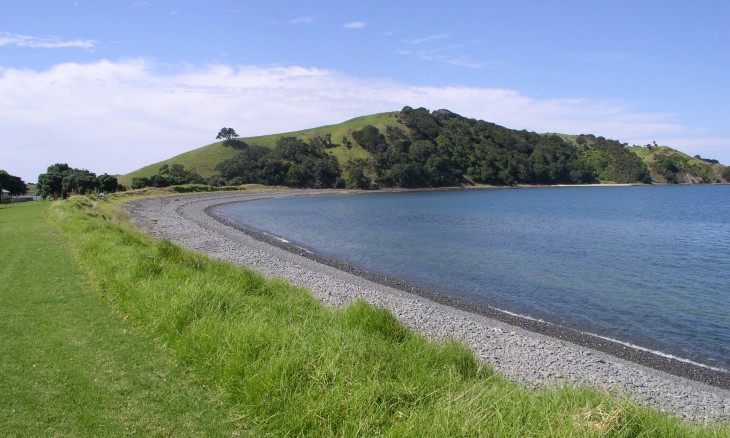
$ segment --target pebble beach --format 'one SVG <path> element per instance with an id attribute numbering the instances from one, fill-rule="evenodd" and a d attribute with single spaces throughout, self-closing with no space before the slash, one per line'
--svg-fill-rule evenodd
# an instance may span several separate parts
<path id="1" fill-rule="evenodd" d="M 345 306 L 359 299 L 389 309 L 405 326 L 433 340 L 456 339 L 470 347 L 479 359 L 490 364 L 506 378 L 532 387 L 568 384 L 593 386 L 695 422 L 730 422 L 730 376 L 725 371 L 707 369 L 628 346 L 488 308 L 472 306 L 440 295 L 436 292 L 419 290 L 395 279 L 382 278 L 332 260 L 323 259 L 300 248 L 288 245 L 280 240 L 236 224 L 217 214 L 216 207 L 228 203 L 283 196 L 310 196 L 334 191 L 288 190 L 284 191 L 239 192 L 170 196 L 137 200 L 126 203 L 125 207 L 137 228 L 156 238 L 165 239 L 215 258 L 246 266 L 268 277 L 280 277 L 308 289 L 327 306 Z"/>

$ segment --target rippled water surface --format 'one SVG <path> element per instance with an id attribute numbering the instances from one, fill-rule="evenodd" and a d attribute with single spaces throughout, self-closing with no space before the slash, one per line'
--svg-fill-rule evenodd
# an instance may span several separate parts
<path id="1" fill-rule="evenodd" d="M 667 186 L 658 187 L 581 187 L 542 189 L 345 194 L 280 198 L 222 206 L 222 213 L 242 223 L 283 238 L 315 252 L 379 274 L 400 278 L 419 286 L 586 331 L 724 369 L 730 369 L 730 186 Z"/>

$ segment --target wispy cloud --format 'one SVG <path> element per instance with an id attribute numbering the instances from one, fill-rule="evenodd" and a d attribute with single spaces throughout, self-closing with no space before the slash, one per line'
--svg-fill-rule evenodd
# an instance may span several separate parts
<path id="1" fill-rule="evenodd" d="M 425 53 L 418 53 L 417 56 L 421 59 L 428 61 L 441 62 L 460 67 L 463 67 L 479 69 L 486 67 L 483 63 L 472 61 L 469 57 L 465 56 L 455 56 L 441 55 Z"/>
<path id="2" fill-rule="evenodd" d="M 618 64 L 642 67 L 659 67 L 659 65 L 654 57 L 639 56 L 635 54 L 624 52 L 600 52 L 590 53 L 587 52 L 583 53 L 572 53 L 564 55 L 564 58 L 584 63 L 597 64 Z"/>
<path id="3" fill-rule="evenodd" d="M 475 44 L 475 42 L 463 43 L 457 43 L 435 46 L 429 43 L 440 41 L 452 38 L 452 34 L 440 33 L 417 38 L 409 39 L 403 39 L 401 42 L 412 48 L 396 50 L 396 54 L 407 56 L 413 56 L 425 61 L 437 62 L 444 63 L 460 67 L 480 69 L 488 66 L 495 67 L 500 63 L 491 63 L 487 64 L 473 60 L 471 56 L 452 53 L 458 49 Z"/>
<path id="4" fill-rule="evenodd" d="M 148 5 L 149 4 L 145 1 L 136 1 L 132 3 L 132 7 L 135 8 L 143 7 Z"/>
<path id="5" fill-rule="evenodd" d="M 13 45 L 18 47 L 41 48 L 80 48 L 89 49 L 94 47 L 97 42 L 93 40 L 65 40 L 55 36 L 49 37 L 37 37 L 33 36 L 7 33 L 0 33 L 0 47 Z"/>
<path id="6" fill-rule="evenodd" d="M 450 38 L 452 35 L 443 33 L 441 34 L 436 34 L 418 38 L 412 39 L 404 39 L 403 42 L 408 44 L 417 45 L 423 44 L 428 42 Z"/>
<path id="7" fill-rule="evenodd" d="M 492 62 L 488 64 L 481 62 L 474 61 L 470 56 L 464 55 L 454 55 L 443 53 L 460 46 L 454 45 L 445 47 L 426 50 L 417 50 L 399 49 L 395 51 L 395 54 L 406 56 L 413 56 L 425 61 L 446 63 L 454 66 L 480 69 L 489 67 L 496 68 L 503 64 L 499 62 Z"/>
<path id="8" fill-rule="evenodd" d="M 359 29 L 363 28 L 367 26 L 367 23 L 359 21 L 354 21 L 343 24 L 343 27 L 349 29 Z"/>
<path id="9" fill-rule="evenodd" d="M 288 21 L 289 24 L 310 24 L 315 20 L 311 17 L 305 16 L 301 16 L 294 19 Z"/>
<path id="10" fill-rule="evenodd" d="M 587 99 L 536 99 L 509 89 L 467 87 L 422 87 L 384 80 L 364 79 L 329 70 L 294 66 L 282 67 L 239 66 L 226 65 L 162 67 L 140 60 L 130 60 L 121 62 L 103 61 L 88 64 L 68 63 L 40 71 L 0 68 L 0 130 L 3 134 L 3 144 L 24 146 L 3 149 L 3 166 L 12 173 L 31 181 L 53 162 L 64 162 L 98 172 L 126 173 L 153 162 L 159 161 L 211 142 L 221 126 L 232 126 L 243 136 L 284 132 L 336 123 L 365 114 L 398 110 L 406 105 L 433 109 L 446 108 L 468 117 L 487 120 L 512 128 L 544 132 L 589 133 L 640 144 L 654 140 L 681 148 L 687 152 L 730 162 L 730 140 L 709 132 L 699 132 L 683 125 L 675 114 L 642 112 L 623 101 Z M 672 144 L 671 139 L 682 140 L 681 144 Z"/>

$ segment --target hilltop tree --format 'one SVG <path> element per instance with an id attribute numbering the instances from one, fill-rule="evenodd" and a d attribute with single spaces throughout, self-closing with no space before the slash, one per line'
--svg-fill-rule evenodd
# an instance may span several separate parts
<path id="1" fill-rule="evenodd" d="M 219 132 L 216 139 L 224 139 L 223 145 L 229 147 L 236 149 L 243 150 L 248 148 L 248 144 L 242 141 L 237 139 L 239 136 L 233 128 L 223 127 Z"/>
<path id="2" fill-rule="evenodd" d="M 239 136 L 233 128 L 222 127 L 217 135 L 216 139 L 224 139 L 228 141 L 233 139 L 234 138 L 238 138 Z"/>

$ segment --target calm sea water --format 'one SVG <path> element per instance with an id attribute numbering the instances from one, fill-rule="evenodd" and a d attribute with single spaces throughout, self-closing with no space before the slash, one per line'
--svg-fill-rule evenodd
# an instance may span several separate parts
<path id="1" fill-rule="evenodd" d="M 280 198 L 226 205 L 221 212 L 237 221 L 280 237 L 315 252 L 379 274 L 403 279 L 413 284 L 506 310 L 585 331 L 718 368 L 730 369 L 730 186 L 667 186 L 658 187 L 581 187 L 542 189 L 345 194 Z"/>

